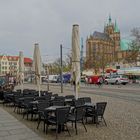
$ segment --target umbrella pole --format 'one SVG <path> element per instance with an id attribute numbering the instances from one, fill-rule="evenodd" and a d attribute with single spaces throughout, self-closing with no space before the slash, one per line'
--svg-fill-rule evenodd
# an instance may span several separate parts
<path id="1" fill-rule="evenodd" d="M 75 95 L 76 101 L 78 98 L 78 87 L 76 83 L 75 85 Z"/>
<path id="2" fill-rule="evenodd" d="M 39 98 L 41 96 L 40 89 L 40 82 L 38 86 L 39 94 Z"/>
<path id="3" fill-rule="evenodd" d="M 39 82 L 38 86 L 39 94 L 39 98 L 41 96 L 40 89 L 40 76 L 39 78 Z"/>
<path id="4" fill-rule="evenodd" d="M 21 93 L 23 93 L 23 82 L 21 85 Z"/>

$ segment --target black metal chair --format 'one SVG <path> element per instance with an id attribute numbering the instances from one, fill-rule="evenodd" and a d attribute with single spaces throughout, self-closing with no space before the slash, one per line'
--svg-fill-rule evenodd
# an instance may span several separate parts
<path id="1" fill-rule="evenodd" d="M 50 103 L 45 101 L 41 102 L 39 102 L 37 106 L 38 110 L 38 120 L 37 129 L 38 129 L 41 122 L 42 120 L 44 123 L 44 133 L 45 131 L 45 127 L 46 115 L 44 113 L 46 108 L 50 106 Z"/>
<path id="2" fill-rule="evenodd" d="M 75 99 L 75 96 L 73 95 L 67 95 L 66 94 L 65 99 Z"/>
<path id="3" fill-rule="evenodd" d="M 75 96 L 73 95 L 66 95 L 65 98 L 65 105 L 73 106 L 74 102 L 73 101 L 75 100 Z"/>
<path id="4" fill-rule="evenodd" d="M 52 98 L 53 96 L 54 98 L 58 96 L 58 94 L 52 94 Z"/>
<path id="5" fill-rule="evenodd" d="M 57 96 L 53 99 L 56 101 L 61 101 L 59 100 L 64 101 L 65 101 L 65 97 L 61 96 Z"/>
<path id="6" fill-rule="evenodd" d="M 6 106 L 11 104 L 14 96 L 12 92 L 8 91 L 10 92 L 5 91 L 3 95 L 3 105 L 7 105 Z"/>
<path id="7" fill-rule="evenodd" d="M 56 118 L 55 119 L 51 117 L 48 117 L 46 123 L 47 121 L 46 130 L 46 134 L 48 130 L 48 127 L 51 125 L 56 125 L 56 137 L 57 139 L 57 134 L 63 130 L 64 130 L 64 127 L 66 127 L 66 129 L 68 132 L 70 136 L 71 136 L 67 126 L 69 111 L 70 111 L 70 107 L 63 107 L 65 108 L 60 108 L 56 109 L 55 115 L 56 113 Z"/>
<path id="8" fill-rule="evenodd" d="M 72 124 L 75 123 L 75 124 L 76 136 L 77 134 L 77 122 L 81 122 L 82 123 L 84 127 L 86 132 L 87 132 L 87 130 L 84 122 L 85 116 L 85 106 L 79 106 L 75 107 L 75 109 L 73 113 L 69 115 L 68 120 L 72 122 Z"/>
<path id="9" fill-rule="evenodd" d="M 104 118 L 104 114 L 107 103 L 108 102 L 99 102 L 97 103 L 96 104 L 95 108 L 93 108 L 93 110 L 89 112 L 88 111 L 88 116 L 86 117 L 93 117 L 91 118 L 95 121 L 93 122 L 96 123 L 96 128 L 97 126 L 100 122 L 102 122 L 103 119 L 104 124 L 107 126 L 106 122 Z"/>
<path id="10" fill-rule="evenodd" d="M 42 101 L 46 99 L 45 96 L 40 96 L 42 97 L 36 97 L 35 100 L 40 101 L 41 100 Z"/>
<path id="11" fill-rule="evenodd" d="M 83 97 L 85 103 L 91 103 L 91 98 L 89 97 Z"/>
<path id="12" fill-rule="evenodd" d="M 74 100 L 74 106 L 83 106 L 85 103 L 83 99 L 79 98 L 76 100 Z"/>
<path id="13" fill-rule="evenodd" d="M 95 110 L 96 114 L 95 112 L 96 121 L 96 125 L 100 123 L 99 122 L 103 120 L 106 126 L 107 126 L 106 122 L 104 118 L 104 114 L 107 103 L 108 102 L 100 102 L 96 103 L 96 112 Z"/>
<path id="14" fill-rule="evenodd" d="M 17 113 L 20 113 L 21 109 L 23 106 L 22 105 L 22 101 L 19 99 L 24 97 L 22 96 L 24 95 L 18 94 L 20 95 L 14 95 L 13 103 L 14 107 L 14 112 L 17 111 Z"/>
<path id="15" fill-rule="evenodd" d="M 32 104 L 30 102 L 34 101 L 34 97 L 24 97 L 24 99 L 22 103 L 21 104 L 21 108 L 25 109 L 24 110 L 23 115 L 23 119 L 26 113 L 27 116 L 27 121 L 28 119 L 28 115 L 31 114 L 32 114 L 33 108 Z"/>

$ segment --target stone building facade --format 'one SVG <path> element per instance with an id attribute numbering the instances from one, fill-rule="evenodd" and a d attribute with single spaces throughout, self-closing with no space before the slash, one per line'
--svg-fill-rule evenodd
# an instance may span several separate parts
<path id="1" fill-rule="evenodd" d="M 16 76 L 19 71 L 19 56 L 13 56 L 1 55 L 0 58 L 0 75 L 4 75 L 8 74 L 12 76 Z M 32 59 L 25 57 L 24 60 L 24 70 L 26 73 L 30 71 L 31 71 L 32 65 Z"/>
<path id="2" fill-rule="evenodd" d="M 120 31 L 117 25 L 117 24 L 116 20 L 114 24 L 112 21 L 111 16 L 109 16 L 108 22 L 104 27 L 104 31 L 102 32 L 98 32 L 96 31 L 91 35 L 87 38 L 86 43 L 86 67 L 89 68 L 95 68 L 99 69 L 100 68 L 104 69 L 107 65 L 115 65 L 113 64 L 118 63 L 122 62 L 122 60 L 130 54 L 130 51 L 128 49 L 128 41 L 124 41 L 121 37 Z"/>

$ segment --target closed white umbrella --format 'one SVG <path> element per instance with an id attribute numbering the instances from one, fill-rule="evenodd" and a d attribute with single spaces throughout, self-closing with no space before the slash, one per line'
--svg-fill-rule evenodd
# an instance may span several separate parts
<path id="1" fill-rule="evenodd" d="M 72 34 L 72 80 L 73 78 L 75 89 L 74 87 L 75 93 L 75 97 L 77 100 L 78 96 L 78 89 L 80 85 L 80 42 L 79 29 L 79 25 L 73 25 Z"/>
<path id="2" fill-rule="evenodd" d="M 35 76 L 38 89 L 39 93 L 39 97 L 41 95 L 40 92 L 40 79 L 42 66 L 41 55 L 40 54 L 39 45 L 37 42 L 34 46 L 34 51 L 33 60 L 34 58 L 33 63 L 33 68 L 35 72 Z"/>
<path id="3" fill-rule="evenodd" d="M 19 54 L 19 81 L 21 88 L 21 92 L 23 92 L 23 88 L 24 78 L 24 59 L 23 52 L 20 51 Z"/>

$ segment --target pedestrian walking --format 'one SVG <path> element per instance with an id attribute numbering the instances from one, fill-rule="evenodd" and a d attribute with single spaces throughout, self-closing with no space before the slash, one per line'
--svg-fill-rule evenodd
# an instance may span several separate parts
<path id="1" fill-rule="evenodd" d="M 101 75 L 98 79 L 98 82 L 97 83 L 99 88 L 102 87 L 103 83 L 103 77 Z"/>

